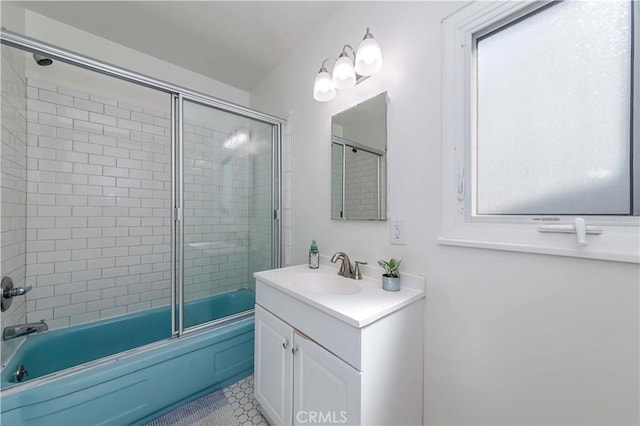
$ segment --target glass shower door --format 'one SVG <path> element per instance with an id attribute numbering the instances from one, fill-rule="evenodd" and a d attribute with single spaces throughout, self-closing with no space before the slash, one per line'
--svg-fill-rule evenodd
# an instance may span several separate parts
<path id="1" fill-rule="evenodd" d="M 0 65 L 1 69 L 0 92 L 2 105 L 0 119 L 1 130 L 0 149 L 0 208 L 2 215 L 0 222 L 0 279 L 11 279 L 14 287 L 26 287 L 27 193 L 27 147 L 28 143 L 27 132 L 27 107 L 26 60 L 24 54 L 16 49 L 3 45 L 0 52 L 1 58 Z M 26 323 L 27 314 L 25 297 L 16 297 L 11 299 L 3 299 L 0 320 L 6 326 Z M 3 367 L 23 339 L 15 339 L 3 342 L 0 346 L 0 357 Z"/>
<path id="2" fill-rule="evenodd" d="M 182 284 L 183 316 L 183 328 L 189 328 L 253 308 L 253 272 L 273 268 L 277 264 L 274 240 L 274 171 L 275 125 L 184 99 L 182 106 L 182 239 L 181 244 L 183 268 Z M 230 292 L 233 297 L 225 297 L 226 303 L 218 303 L 216 296 Z"/>

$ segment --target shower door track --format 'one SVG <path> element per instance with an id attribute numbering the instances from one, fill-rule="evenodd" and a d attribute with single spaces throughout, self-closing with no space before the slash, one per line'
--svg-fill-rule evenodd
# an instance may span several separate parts
<path id="1" fill-rule="evenodd" d="M 282 185 L 280 164 L 282 127 L 288 123 L 285 119 L 254 110 L 195 91 L 110 64 L 11 31 L 0 27 L 0 44 L 6 45 L 42 55 L 82 68 L 166 93 L 171 95 L 171 146 L 173 155 L 171 166 L 171 194 L 173 207 L 171 209 L 171 265 L 172 269 L 171 284 L 172 289 L 171 300 L 171 320 L 172 324 L 171 337 L 178 337 L 214 326 L 222 321 L 226 322 L 226 318 L 205 323 L 185 330 L 183 310 L 184 294 L 184 236 L 182 215 L 184 200 L 182 155 L 183 145 L 182 128 L 183 100 L 187 100 L 269 124 L 273 125 L 272 169 L 273 177 L 273 246 L 274 254 L 272 267 L 279 267 L 283 262 L 281 214 L 282 208 Z M 230 316 L 230 320 L 245 315 L 252 310 Z M 176 305 L 181 307 L 176 318 Z M 178 185 L 177 176 L 181 177 Z M 179 247 L 176 251 L 176 242 Z"/>

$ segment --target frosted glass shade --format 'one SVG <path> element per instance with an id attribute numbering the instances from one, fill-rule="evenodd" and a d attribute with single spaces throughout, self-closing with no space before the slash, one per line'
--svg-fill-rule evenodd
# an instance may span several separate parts
<path id="1" fill-rule="evenodd" d="M 360 44 L 357 50 L 355 62 L 355 72 L 363 76 L 370 76 L 375 74 L 381 70 L 383 65 L 381 50 L 377 41 L 372 37 L 366 37 Z"/>
<path id="2" fill-rule="evenodd" d="M 314 100 L 321 102 L 326 102 L 331 100 L 335 97 L 336 93 L 330 74 L 324 69 L 315 77 L 314 88 Z"/>
<path id="3" fill-rule="evenodd" d="M 335 88 L 341 90 L 349 89 L 355 86 L 356 80 L 354 66 L 351 60 L 348 56 L 341 56 L 336 63 L 334 68 L 333 73 L 332 81 Z"/>

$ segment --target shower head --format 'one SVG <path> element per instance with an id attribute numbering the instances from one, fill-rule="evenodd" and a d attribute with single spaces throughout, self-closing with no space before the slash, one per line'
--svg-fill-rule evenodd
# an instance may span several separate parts
<path id="1" fill-rule="evenodd" d="M 53 60 L 52 59 L 37 53 L 33 54 L 34 59 L 38 65 L 43 66 L 47 66 L 52 64 Z"/>

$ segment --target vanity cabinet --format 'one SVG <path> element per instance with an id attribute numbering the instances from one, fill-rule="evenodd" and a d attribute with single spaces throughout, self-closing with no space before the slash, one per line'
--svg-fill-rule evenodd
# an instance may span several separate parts
<path id="1" fill-rule="evenodd" d="M 268 415 L 271 424 L 280 425 L 292 425 L 293 389 L 293 356 L 292 352 L 293 334 L 293 328 L 256 304 L 255 311 L 255 341 L 254 374 L 254 392 L 256 399 L 260 402 L 263 412 Z"/>
<path id="2" fill-rule="evenodd" d="M 261 307 L 256 305 L 255 316 L 255 382 L 254 389 L 257 400 L 261 403 L 262 409 L 273 424 L 280 425 L 318 423 L 317 419 L 324 423 L 359 424 L 360 372 L 347 364 L 309 338 Z"/>
<path id="3" fill-rule="evenodd" d="M 354 294 L 318 295 L 299 283 L 305 281 L 332 279 L 334 271 L 310 272 L 290 266 L 294 278 L 289 281 L 288 268 L 256 273 L 255 348 L 254 393 L 263 413 L 270 423 L 276 425 L 321 424 L 379 425 L 422 424 L 424 291 L 407 288 L 395 293 L 382 292 L 379 281 L 358 280 L 362 290 Z"/>

